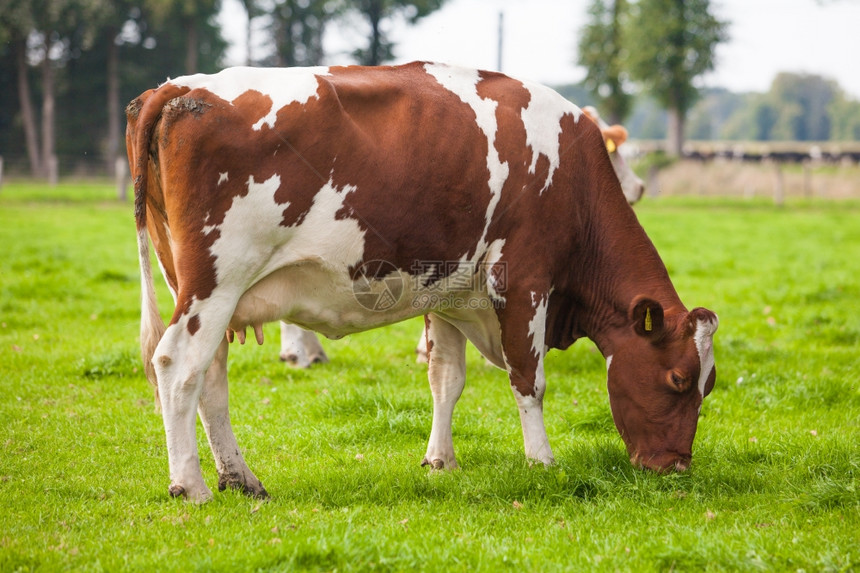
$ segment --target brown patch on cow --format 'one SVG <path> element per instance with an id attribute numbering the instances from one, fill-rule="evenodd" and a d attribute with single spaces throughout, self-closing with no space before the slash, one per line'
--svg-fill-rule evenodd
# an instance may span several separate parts
<path id="1" fill-rule="evenodd" d="M 504 192 L 515 191 L 516 183 L 522 183 L 524 176 L 533 177 L 527 173 L 532 160 L 532 150 L 526 143 L 526 131 L 522 121 L 522 111 L 528 107 L 532 95 L 522 84 L 496 72 L 481 72 L 477 90 L 479 97 L 497 102 L 496 112 L 497 130 L 494 144 L 501 162 L 507 164 L 510 171 Z M 549 161 L 545 161 L 544 174 L 538 173 L 534 177 L 540 181 L 545 181 Z"/>
<path id="2" fill-rule="evenodd" d="M 201 325 L 199 315 L 195 314 L 195 315 L 191 317 L 188 321 L 187 326 L 188 332 L 193 336 L 199 329 Z"/>
<path id="3" fill-rule="evenodd" d="M 254 111 L 243 108 L 237 108 L 204 90 L 194 90 L 188 96 L 174 99 L 166 107 L 153 138 L 157 146 L 157 172 L 151 173 L 159 183 L 169 186 L 171 203 L 164 202 L 163 189 L 153 193 L 149 203 L 156 215 L 149 228 L 160 259 L 169 263 L 165 265 L 169 283 L 178 289 L 177 307 L 170 323 L 176 323 L 182 315 L 188 313 L 193 300 L 204 300 L 210 296 L 217 284 L 215 266 L 216 258 L 209 250 L 221 234 L 218 228 L 235 198 L 248 195 L 248 177 L 257 172 L 253 160 L 251 131 L 247 116 Z M 219 184 L 221 172 L 229 172 L 230 180 Z M 163 228 L 166 221 L 172 231 L 169 242 Z M 217 117 L 217 121 L 205 121 L 204 118 Z"/>
<path id="4" fill-rule="evenodd" d="M 431 319 L 429 314 L 424 316 L 424 331 L 423 336 L 425 337 L 426 347 L 426 358 L 429 364 L 434 344 L 429 335 L 430 323 Z M 417 348 L 415 352 L 419 352 Z"/>
<path id="5" fill-rule="evenodd" d="M 483 230 L 485 214 L 490 200 L 487 138 L 478 128 L 474 111 L 456 95 L 446 90 L 427 74 L 421 63 L 396 68 L 332 69 L 333 76 L 324 80 L 334 88 L 343 113 L 336 128 L 317 127 L 318 133 L 336 129 L 338 134 L 329 140 L 328 151 L 335 158 L 333 182 L 338 189 L 352 184 L 357 188 L 347 196 L 338 217 L 355 219 L 366 233 L 364 259 L 355 266 L 374 260 L 386 261 L 405 271 L 420 273 L 415 267 L 415 261 L 451 261 L 472 254 Z M 409 85 L 422 85 L 422 103 L 418 106 Z M 455 266 L 446 266 L 439 274 L 440 278 L 455 270 Z M 322 91 L 321 100 L 329 96 Z"/>

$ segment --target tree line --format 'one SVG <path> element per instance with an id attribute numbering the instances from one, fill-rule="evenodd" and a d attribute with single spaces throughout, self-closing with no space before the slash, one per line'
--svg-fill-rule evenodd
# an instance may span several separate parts
<path id="1" fill-rule="evenodd" d="M 0 0 L 0 113 L 0 156 L 7 157 L 7 168 L 49 178 L 63 172 L 90 170 L 96 160 L 104 163 L 99 172 L 112 172 L 116 158 L 124 153 L 124 105 L 134 97 L 170 77 L 200 72 L 213 73 L 223 66 L 227 45 L 217 19 L 222 7 L 220 0 Z M 377 65 L 393 58 L 393 44 L 386 31 L 393 18 L 413 24 L 440 7 L 445 0 L 240 0 L 248 16 L 248 38 L 257 24 L 272 50 L 249 64 L 290 66 L 323 64 L 322 38 L 328 24 L 347 18 L 352 26 L 363 26 L 367 31 L 366 43 L 356 46 L 352 54 L 357 63 Z M 27 168 L 12 165 L 23 151 Z M 74 159 L 57 165 L 57 157 Z"/>
<path id="2" fill-rule="evenodd" d="M 5 156 L 7 169 L 40 177 L 68 173 L 112 172 L 116 158 L 124 155 L 124 105 L 134 97 L 170 77 L 197 72 L 213 73 L 223 66 L 227 46 L 218 19 L 222 0 L 0 0 L 0 155 Z M 700 91 L 696 84 L 704 73 L 713 69 L 715 47 L 728 38 L 728 24 L 714 17 L 709 0 L 592 0 L 586 25 L 579 31 L 578 61 L 588 72 L 582 84 L 560 89 L 579 105 L 596 104 L 612 122 L 625 122 L 635 138 L 668 138 L 670 150 L 679 151 L 685 137 L 700 139 L 733 139 L 860 140 L 860 103 L 848 98 L 833 81 L 815 76 L 781 74 L 767 94 L 735 94 L 722 90 Z M 365 32 L 365 37 L 350 50 L 353 61 L 372 66 L 392 60 L 394 45 L 387 33 L 395 20 L 413 24 L 441 7 L 446 0 L 240 0 L 247 15 L 246 44 L 268 46 L 264 54 L 249 53 L 248 65 L 299 66 L 325 64 L 324 32 L 336 22 Z"/>
<path id="3" fill-rule="evenodd" d="M 666 139 L 669 154 L 680 155 L 685 138 L 704 140 L 793 141 L 860 141 L 860 102 L 849 98 L 835 81 L 814 74 L 782 73 L 776 76 L 768 92 L 739 94 L 722 89 L 701 90 L 698 86 L 701 76 L 715 67 L 715 47 L 729 38 L 729 24 L 713 16 L 710 0 L 592 0 L 589 10 L 589 21 L 580 32 L 578 62 L 588 71 L 581 91 L 614 122 L 626 122 L 633 137 L 645 139 Z M 575 94 L 578 86 L 569 86 L 566 93 Z"/>

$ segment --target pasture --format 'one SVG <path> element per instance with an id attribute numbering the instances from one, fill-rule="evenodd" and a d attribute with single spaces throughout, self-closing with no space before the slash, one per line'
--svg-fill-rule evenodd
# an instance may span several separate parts
<path id="1" fill-rule="evenodd" d="M 462 470 L 435 474 L 420 466 L 430 428 L 431 399 L 424 365 L 415 365 L 413 350 L 422 322 L 414 321 L 324 344 L 332 363 L 305 371 L 290 370 L 277 360 L 277 325 L 266 326 L 266 345 L 230 346 L 232 424 L 249 463 L 273 497 L 266 503 L 224 491 L 203 507 L 169 498 L 164 432 L 138 358 L 139 276 L 131 205 L 113 201 L 111 186 L 67 184 L 55 189 L 19 183 L 0 188 L 0 536 L 0 571 L 117 570 L 376 570 L 481 571 L 628 570 L 853 571 L 860 566 L 860 202 L 789 201 L 783 209 L 759 199 L 676 198 L 646 199 L 636 209 L 686 305 L 715 309 L 722 323 L 716 335 L 717 385 L 703 405 L 690 472 L 661 476 L 632 469 L 611 418 L 606 393 L 604 360 L 587 339 L 547 357 L 546 422 L 557 463 L 549 468 L 530 466 L 524 459 L 519 418 L 505 375 L 469 348 L 467 384 L 454 416 L 454 442 Z M 218 478 L 199 423 L 198 438 L 205 478 L 213 489 Z M 167 318 L 171 299 L 160 282 L 160 307 Z"/>

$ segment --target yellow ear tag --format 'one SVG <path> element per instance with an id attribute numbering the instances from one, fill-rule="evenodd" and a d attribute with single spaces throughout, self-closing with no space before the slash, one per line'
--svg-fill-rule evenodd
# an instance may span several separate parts
<path id="1" fill-rule="evenodd" d="M 646 307 L 646 313 L 644 327 L 646 332 L 651 332 L 653 328 L 652 319 L 650 309 L 650 307 Z"/>
<path id="2" fill-rule="evenodd" d="M 611 139 L 607 139 L 606 142 L 606 146 L 609 153 L 612 153 L 616 151 L 616 146 L 613 140 Z"/>

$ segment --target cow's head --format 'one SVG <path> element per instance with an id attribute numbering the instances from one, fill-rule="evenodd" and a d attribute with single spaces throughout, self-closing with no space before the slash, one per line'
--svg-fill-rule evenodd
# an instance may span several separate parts
<path id="1" fill-rule="evenodd" d="M 691 460 L 693 442 L 703 398 L 712 390 L 716 376 L 712 340 L 719 321 L 714 313 L 704 308 L 664 315 L 664 309 L 658 302 L 644 297 L 636 297 L 629 311 L 629 327 L 615 346 L 614 353 L 608 361 L 608 388 L 613 419 L 625 443 L 633 465 L 658 471 L 687 470 Z"/>

